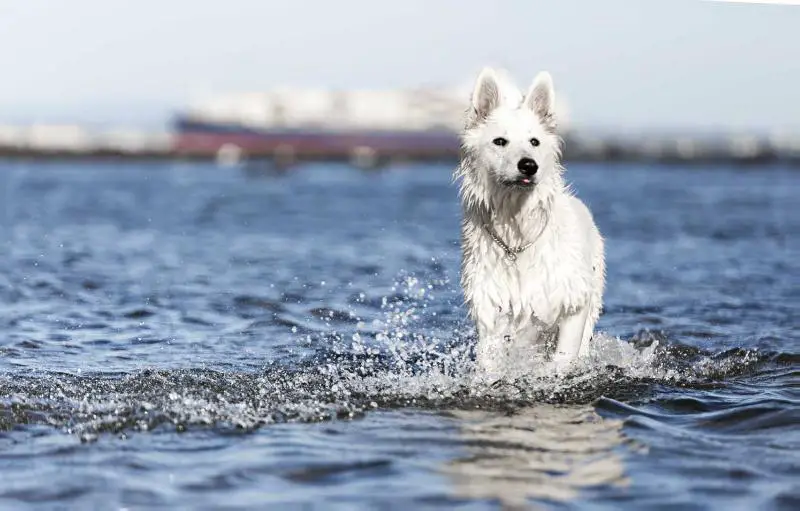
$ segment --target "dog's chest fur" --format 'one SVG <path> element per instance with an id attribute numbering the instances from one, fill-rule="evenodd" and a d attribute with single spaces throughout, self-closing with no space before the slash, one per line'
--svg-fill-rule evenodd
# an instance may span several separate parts
<path id="1" fill-rule="evenodd" d="M 462 277 L 466 300 L 481 335 L 513 335 L 536 326 L 541 332 L 552 331 L 561 315 L 572 312 L 585 305 L 590 295 L 592 270 L 582 255 L 581 242 L 566 226 L 571 225 L 573 212 L 567 200 L 554 200 L 549 210 L 523 213 L 524 217 L 508 224 L 493 222 L 492 227 L 497 236 L 512 247 L 534 242 L 511 262 L 504 250 L 491 236 L 481 218 L 468 215 L 464 218 L 463 234 L 464 254 Z"/>

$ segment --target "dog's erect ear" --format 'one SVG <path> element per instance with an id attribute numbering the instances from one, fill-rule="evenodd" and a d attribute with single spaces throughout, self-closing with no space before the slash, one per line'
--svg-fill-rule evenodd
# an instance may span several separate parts
<path id="1" fill-rule="evenodd" d="M 480 121 L 486 118 L 500 103 L 500 93 L 496 73 L 490 68 L 484 68 L 481 72 L 477 80 L 472 96 L 472 104 L 476 117 L 475 121 Z"/>
<path id="2" fill-rule="evenodd" d="M 550 129 L 554 131 L 556 127 L 555 108 L 555 96 L 552 78 L 550 74 L 546 71 L 542 71 L 535 78 L 524 100 L 526 105 L 537 114 L 545 125 Z"/>

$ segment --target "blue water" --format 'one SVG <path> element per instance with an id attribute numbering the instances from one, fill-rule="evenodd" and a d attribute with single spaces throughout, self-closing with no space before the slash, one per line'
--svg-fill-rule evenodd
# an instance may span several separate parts
<path id="1" fill-rule="evenodd" d="M 567 173 L 607 239 L 608 279 L 605 310 L 590 361 L 558 380 L 533 364 L 528 375 L 490 388 L 471 379 L 472 328 L 466 320 L 458 286 L 458 206 L 448 167 L 396 167 L 373 174 L 323 163 L 273 175 L 199 164 L 88 164 L 3 162 L 0 169 L 0 505 L 4 509 L 301 509 L 552 508 L 623 509 L 800 509 L 800 320 L 799 172 L 792 169 L 574 164 Z"/>

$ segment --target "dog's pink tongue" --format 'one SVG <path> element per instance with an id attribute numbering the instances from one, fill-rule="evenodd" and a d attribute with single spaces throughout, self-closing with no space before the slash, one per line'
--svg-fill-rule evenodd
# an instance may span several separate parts
<path id="1" fill-rule="evenodd" d="M 530 184 L 530 179 L 526 178 L 522 178 L 521 181 L 522 183 L 526 184 Z"/>

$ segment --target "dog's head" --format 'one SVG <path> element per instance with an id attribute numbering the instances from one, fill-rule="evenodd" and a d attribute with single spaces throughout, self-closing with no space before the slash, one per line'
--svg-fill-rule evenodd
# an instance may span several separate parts
<path id="1" fill-rule="evenodd" d="M 560 173 L 560 139 L 556 133 L 555 112 L 555 97 L 551 76 L 546 72 L 539 72 L 524 98 L 516 88 L 502 80 L 494 70 L 487 68 L 481 72 L 474 89 L 471 106 L 462 140 L 465 150 L 481 170 L 487 172 L 490 180 L 500 187 L 525 191 L 551 179 Z"/>

